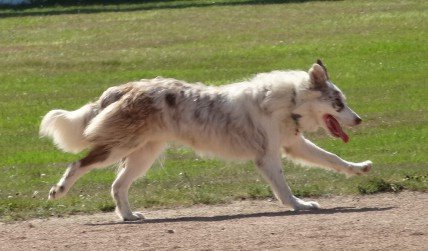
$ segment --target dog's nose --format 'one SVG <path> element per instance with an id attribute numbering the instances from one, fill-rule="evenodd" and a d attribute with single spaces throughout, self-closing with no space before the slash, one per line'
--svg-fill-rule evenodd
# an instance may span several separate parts
<path id="1" fill-rule="evenodd" d="M 358 118 L 355 118 L 355 125 L 357 125 L 361 124 L 362 120 L 360 117 L 356 117 Z"/>

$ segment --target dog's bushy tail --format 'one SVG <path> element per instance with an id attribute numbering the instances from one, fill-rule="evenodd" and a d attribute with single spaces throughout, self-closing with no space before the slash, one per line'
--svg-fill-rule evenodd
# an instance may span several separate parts
<path id="1" fill-rule="evenodd" d="M 98 110 L 94 104 L 88 104 L 75 111 L 57 110 L 52 110 L 45 115 L 41 123 L 39 132 L 41 137 L 48 137 L 52 138 L 57 147 L 66 152 L 77 153 L 89 147 L 91 143 L 84 137 L 84 131 L 89 122 L 98 114 Z"/>

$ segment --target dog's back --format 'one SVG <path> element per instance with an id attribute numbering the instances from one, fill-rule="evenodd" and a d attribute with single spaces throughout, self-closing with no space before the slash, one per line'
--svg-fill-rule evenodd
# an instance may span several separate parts
<path id="1" fill-rule="evenodd" d="M 99 114 L 90 122 L 84 132 L 85 138 L 93 145 L 113 147 L 136 147 L 150 141 L 175 141 L 183 143 L 197 149 L 201 152 L 224 156 L 231 158 L 244 158 L 263 151 L 266 146 L 264 131 L 253 118 L 256 107 L 248 105 L 243 99 L 242 95 L 232 94 L 222 88 L 205 86 L 201 84 L 189 84 L 180 80 L 162 78 L 158 77 L 150 80 L 143 80 L 128 84 L 126 88 L 112 89 L 103 94 L 100 102 L 108 100 L 109 105 L 101 110 Z M 110 102 L 114 99 L 118 102 Z M 239 93 L 244 94 L 241 89 Z"/>

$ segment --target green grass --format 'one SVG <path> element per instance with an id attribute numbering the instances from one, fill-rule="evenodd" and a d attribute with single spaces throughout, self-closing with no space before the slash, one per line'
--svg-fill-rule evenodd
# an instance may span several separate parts
<path id="1" fill-rule="evenodd" d="M 348 178 L 325 170 L 303 168 L 285 161 L 285 172 L 294 192 L 300 196 L 319 196 L 329 194 L 365 194 L 406 189 L 424 191 L 428 190 L 428 96 L 427 79 L 428 59 L 427 33 L 428 3 L 422 0 L 406 1 L 282 1 L 271 1 L 267 4 L 254 4 L 258 1 L 151 1 L 146 3 L 114 5 L 97 5 L 12 9 L 0 8 L 0 170 L 0 220 L 12 220 L 57 215 L 111 211 L 114 207 L 108 191 L 115 175 L 114 168 L 93 171 L 78 182 L 67 197 L 58 201 L 45 201 L 50 187 L 56 183 L 64 171 L 66 163 L 74 160 L 78 157 L 54 149 L 50 141 L 38 138 L 38 126 L 43 115 L 52 108 L 75 109 L 96 98 L 107 87 L 132 80 L 160 75 L 217 85 L 249 77 L 255 73 L 277 69 L 307 69 L 318 57 L 323 58 L 333 79 L 347 95 L 350 105 L 365 119 L 363 125 L 350 131 L 351 142 L 346 145 L 319 134 L 307 135 L 319 145 L 352 161 L 372 160 L 375 165 L 372 173 L 367 176 Z M 146 177 L 137 181 L 131 189 L 130 200 L 134 207 L 190 205 L 197 203 L 220 203 L 239 199 L 272 197 L 270 189 L 250 163 L 225 163 L 214 159 L 202 160 L 186 148 L 173 147 L 165 153 L 166 158 L 148 173 Z"/>

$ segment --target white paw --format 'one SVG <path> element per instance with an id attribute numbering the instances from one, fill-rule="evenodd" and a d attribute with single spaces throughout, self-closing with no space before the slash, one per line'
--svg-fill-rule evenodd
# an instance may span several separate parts
<path id="1" fill-rule="evenodd" d="M 365 162 L 358 163 L 358 164 L 354 169 L 355 174 L 360 175 L 368 173 L 372 168 L 372 162 L 370 161 L 363 161 Z"/>
<path id="2" fill-rule="evenodd" d="M 140 212 L 134 212 L 128 215 L 122 216 L 123 221 L 136 221 L 145 219 L 144 215 Z"/>
<path id="3" fill-rule="evenodd" d="M 66 194 L 66 190 L 64 186 L 62 186 L 54 185 L 50 190 L 48 198 L 50 200 L 58 199 L 62 197 Z"/>
<path id="4" fill-rule="evenodd" d="M 313 201 L 305 201 L 294 196 L 295 200 L 293 207 L 295 211 L 304 210 L 310 210 L 319 209 L 320 207 L 320 206 L 317 202 Z"/>

